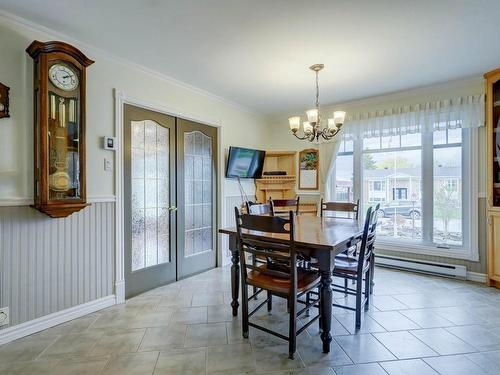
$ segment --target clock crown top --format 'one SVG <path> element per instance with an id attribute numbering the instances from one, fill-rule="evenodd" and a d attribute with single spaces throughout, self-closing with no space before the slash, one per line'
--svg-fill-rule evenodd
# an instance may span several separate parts
<path id="1" fill-rule="evenodd" d="M 82 66 L 87 67 L 94 63 L 94 61 L 90 59 L 77 48 L 69 44 L 60 41 L 56 41 L 42 42 L 35 40 L 27 47 L 26 52 L 35 60 L 41 53 L 45 53 L 62 52 L 67 54 L 71 56 L 79 62 Z"/>

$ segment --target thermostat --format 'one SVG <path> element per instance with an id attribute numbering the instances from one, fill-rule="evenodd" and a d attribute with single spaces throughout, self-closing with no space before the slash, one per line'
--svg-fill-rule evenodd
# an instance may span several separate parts
<path id="1" fill-rule="evenodd" d="M 104 149 L 109 150 L 116 151 L 117 149 L 116 139 L 115 137 L 105 136 L 103 138 L 103 145 Z"/>

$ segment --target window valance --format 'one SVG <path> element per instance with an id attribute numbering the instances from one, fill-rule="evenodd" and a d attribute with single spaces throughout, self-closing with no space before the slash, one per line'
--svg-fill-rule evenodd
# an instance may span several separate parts
<path id="1" fill-rule="evenodd" d="M 344 139 L 353 139 L 397 135 L 402 135 L 448 129 L 463 128 L 476 128 L 484 125 L 485 101 L 485 94 L 481 94 L 421 104 L 404 106 L 388 110 L 354 114 L 346 119 L 344 127 Z"/>

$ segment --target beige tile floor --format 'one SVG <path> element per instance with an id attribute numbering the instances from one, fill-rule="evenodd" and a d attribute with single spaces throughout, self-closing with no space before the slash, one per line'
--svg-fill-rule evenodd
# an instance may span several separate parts
<path id="1" fill-rule="evenodd" d="M 0 374 L 141 374 L 312 374 L 346 375 L 361 374 L 419 374 L 500 374 L 500 291 L 477 284 L 377 268 L 375 292 L 369 311 L 364 312 L 360 331 L 354 330 L 354 317 L 351 312 L 335 308 L 333 312 L 333 340 L 330 354 L 322 354 L 317 323 L 313 324 L 299 338 L 296 360 L 288 360 L 286 342 L 251 328 L 249 339 L 242 339 L 240 319 L 232 319 L 230 307 L 230 269 L 226 267 L 210 271 L 151 291 L 118 305 L 61 325 L 0 347 Z M 260 323 L 287 332 L 286 305 L 276 298 L 271 316 L 265 309 L 254 316 Z M 339 302 L 352 304 L 354 300 L 335 295 Z"/>

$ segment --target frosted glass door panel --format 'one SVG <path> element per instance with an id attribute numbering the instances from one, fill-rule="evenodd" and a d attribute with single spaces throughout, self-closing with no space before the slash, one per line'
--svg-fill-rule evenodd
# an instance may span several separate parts
<path id="1" fill-rule="evenodd" d="M 212 191 L 213 181 L 213 171 L 212 138 L 198 131 L 184 133 L 184 153 L 185 213 L 185 257 L 193 256 L 205 252 L 213 251 L 213 228 L 212 217 L 213 195 Z"/>
<path id="2" fill-rule="evenodd" d="M 131 121 L 131 177 L 132 199 L 131 209 L 132 217 L 132 241 L 131 245 L 132 257 L 132 271 L 137 271 L 144 268 L 170 262 L 169 235 L 169 213 L 168 209 L 170 205 L 169 190 L 169 129 L 162 126 L 151 120 Z"/>

